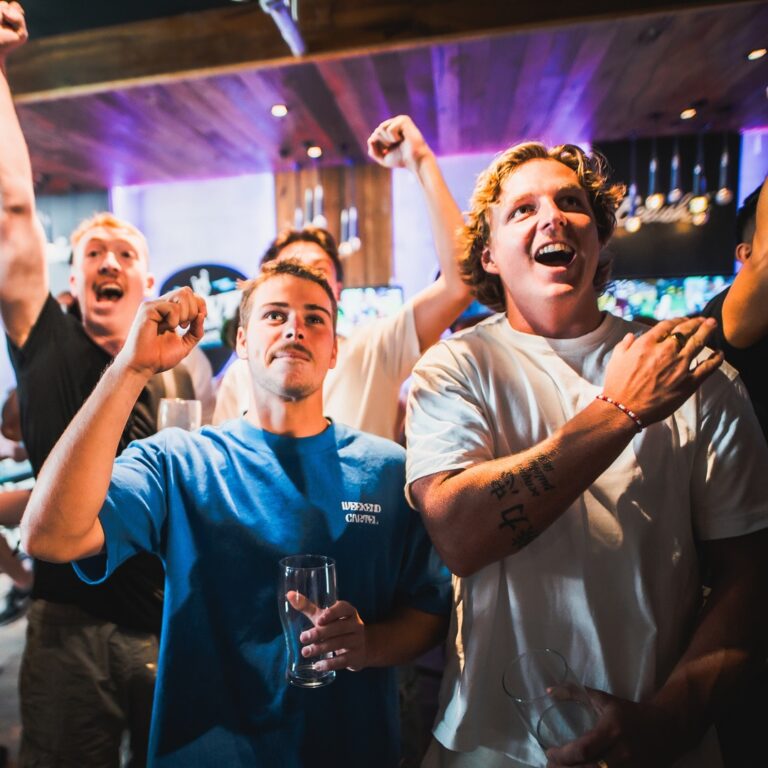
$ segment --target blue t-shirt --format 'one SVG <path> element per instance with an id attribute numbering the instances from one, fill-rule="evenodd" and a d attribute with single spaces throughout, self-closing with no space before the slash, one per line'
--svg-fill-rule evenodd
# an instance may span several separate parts
<path id="1" fill-rule="evenodd" d="M 316 436 L 298 439 L 269 434 L 241 419 L 193 433 L 170 429 L 132 445 L 118 458 L 100 520 L 105 533 L 106 554 L 78 562 L 77 571 L 86 581 L 100 581 L 132 554 L 145 549 L 159 554 L 166 566 L 166 591 L 150 750 L 153 767 L 233 766 L 396 766 L 400 755 L 396 683 L 393 669 L 342 670 L 330 686 L 311 690 L 292 688 L 285 679 L 286 655 L 277 604 L 278 559 L 298 553 L 324 554 L 336 560 L 339 598 L 353 603 L 365 623 L 381 621 L 401 604 L 435 614 L 449 612 L 450 575 L 437 559 L 418 515 L 408 507 L 404 497 L 404 451 L 395 443 L 335 424 Z M 371 504 L 362 514 L 356 503 Z"/>

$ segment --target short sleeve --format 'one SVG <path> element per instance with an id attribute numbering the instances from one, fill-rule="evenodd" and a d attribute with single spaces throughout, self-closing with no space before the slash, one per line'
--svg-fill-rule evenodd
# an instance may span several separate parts
<path id="1" fill-rule="evenodd" d="M 379 319 L 350 336 L 346 343 L 351 347 L 346 354 L 355 355 L 354 347 L 362 343 L 366 347 L 360 359 L 367 365 L 373 364 L 374 358 L 378 374 L 398 383 L 402 382 L 410 375 L 414 365 L 420 356 L 420 348 L 416 329 L 412 302 L 408 302 L 394 315 Z"/>
<path id="2" fill-rule="evenodd" d="M 162 456 L 162 447 L 157 439 L 132 442 L 115 462 L 111 481 L 104 504 L 99 514 L 99 519 L 104 532 L 105 550 L 102 555 L 81 560 L 73 563 L 76 572 L 85 582 L 96 583 L 104 581 L 118 566 L 139 552 L 148 551 L 162 556 L 162 533 L 167 514 L 165 472 L 165 463 Z"/>
<path id="3" fill-rule="evenodd" d="M 455 355 L 448 344 L 440 342 L 425 354 L 414 369 L 408 403 L 406 423 L 407 449 L 407 486 L 417 479 L 440 472 L 465 468 L 494 458 L 494 448 L 488 416 L 477 395 L 478 384 L 475 373 L 467 362 Z"/>

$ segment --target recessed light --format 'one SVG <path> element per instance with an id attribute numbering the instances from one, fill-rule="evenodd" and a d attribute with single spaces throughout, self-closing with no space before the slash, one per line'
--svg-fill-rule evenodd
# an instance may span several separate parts
<path id="1" fill-rule="evenodd" d="M 680 118 L 683 120 L 687 120 L 691 119 L 696 116 L 697 110 L 691 107 L 684 110 L 680 113 Z"/>
<path id="2" fill-rule="evenodd" d="M 322 148 L 316 145 L 312 145 L 307 148 L 307 156 L 313 159 L 317 159 L 321 157 L 323 153 Z"/>
<path id="3" fill-rule="evenodd" d="M 271 108 L 271 113 L 273 117 L 280 118 L 285 117 L 288 113 L 288 107 L 284 104 L 274 104 Z"/>
<path id="4" fill-rule="evenodd" d="M 747 59 L 750 61 L 754 61 L 759 59 L 763 57 L 768 53 L 768 49 L 764 48 L 760 48 L 750 51 L 747 55 Z"/>

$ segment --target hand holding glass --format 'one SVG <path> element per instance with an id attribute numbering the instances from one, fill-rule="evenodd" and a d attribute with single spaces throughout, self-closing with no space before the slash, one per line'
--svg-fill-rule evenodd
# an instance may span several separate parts
<path id="1" fill-rule="evenodd" d="M 303 657 L 301 651 L 303 646 L 299 638 L 302 632 L 311 629 L 314 625 L 309 615 L 318 609 L 324 609 L 333 605 L 337 599 L 335 562 L 331 558 L 317 555 L 298 555 L 284 558 L 279 562 L 280 570 L 278 585 L 278 606 L 288 655 L 287 678 L 293 686 L 312 688 L 326 685 L 335 680 L 335 670 L 318 670 L 315 663 L 323 659 L 333 657 L 332 653 L 314 657 Z"/>
<path id="2" fill-rule="evenodd" d="M 158 409 L 157 425 L 158 431 L 168 427 L 177 427 L 191 431 L 200 428 L 202 419 L 202 409 L 200 400 L 191 400 L 176 398 L 161 398 Z"/>
<path id="3" fill-rule="evenodd" d="M 502 680 L 505 692 L 513 699 L 517 710 L 529 731 L 536 739 L 543 750 L 561 746 L 581 736 L 595 726 L 598 716 L 583 686 L 578 680 L 561 654 L 551 649 L 535 649 L 522 654 L 511 661 L 505 669 Z"/>

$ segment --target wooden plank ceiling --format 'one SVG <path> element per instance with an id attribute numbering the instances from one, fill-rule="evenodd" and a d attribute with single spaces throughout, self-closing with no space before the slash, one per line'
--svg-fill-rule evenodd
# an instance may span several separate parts
<path id="1" fill-rule="evenodd" d="M 401 4 L 382 2 L 374 19 L 371 3 L 358 0 L 361 12 L 332 19 L 317 16 L 332 0 L 314 1 L 314 15 L 301 26 L 311 54 L 300 60 L 290 59 L 269 18 L 255 7 L 230 8 L 32 41 L 8 67 L 18 99 L 18 109 L 41 192 L 234 175 L 307 166 L 306 145 L 319 144 L 326 165 L 365 161 L 365 137 L 381 120 L 398 113 L 411 114 L 439 155 L 495 151 L 523 138 L 580 141 L 714 130 L 742 130 L 768 124 L 768 57 L 749 63 L 745 53 L 768 43 L 768 3 L 744 2 L 606 18 L 596 11 L 589 20 L 548 22 L 531 18 L 515 24 L 508 9 L 517 3 L 493 4 L 496 13 L 471 13 L 475 4 L 429 1 L 411 4 L 409 28 L 393 33 L 394 12 L 405 13 Z M 247 54 L 241 31 L 247 27 L 250 41 L 262 40 L 258 56 Z M 681 122 L 678 112 L 692 104 L 700 106 L 695 121 Z M 280 120 L 269 115 L 272 103 L 287 103 L 289 115 Z M 155 35 L 146 49 L 130 40 Z M 179 40 L 194 43 L 181 53 Z"/>

